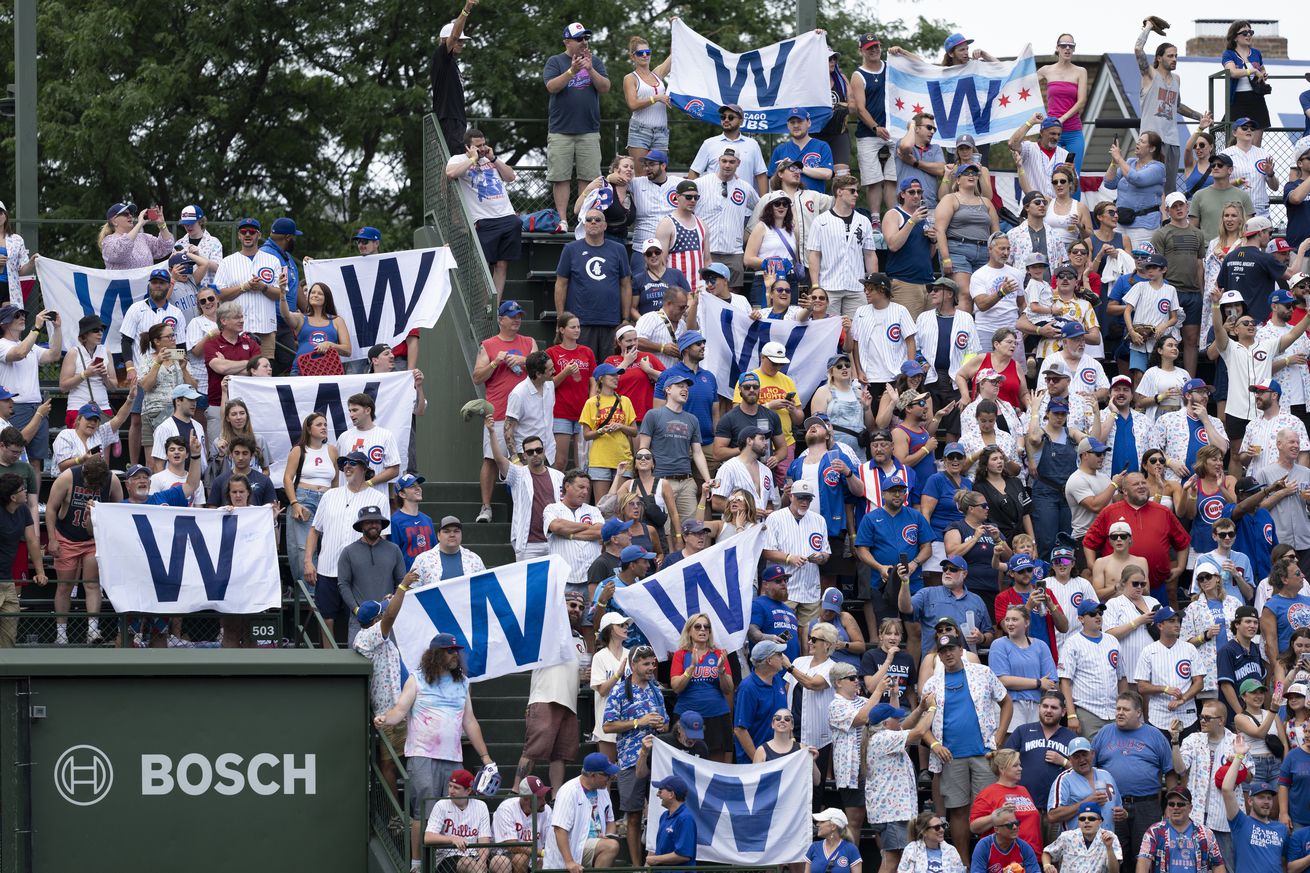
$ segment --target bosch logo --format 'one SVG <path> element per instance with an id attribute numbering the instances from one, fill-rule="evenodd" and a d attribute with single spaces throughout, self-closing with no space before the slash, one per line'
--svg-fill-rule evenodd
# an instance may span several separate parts
<path id="1" fill-rule="evenodd" d="M 1223 507 L 1223 500 L 1218 498 L 1211 498 L 1204 501 L 1201 508 L 1202 516 L 1206 522 L 1213 524 L 1222 517 Z"/>
<path id="2" fill-rule="evenodd" d="M 1292 628 L 1297 629 L 1304 627 L 1310 627 L 1310 607 L 1303 603 L 1293 603 L 1288 609 L 1286 616 L 1287 622 Z"/>
<path id="3" fill-rule="evenodd" d="M 1111 667 L 1117 669 L 1119 665 L 1120 657 L 1120 653 L 1118 649 L 1111 649 L 1107 656 Z"/>
<path id="4" fill-rule="evenodd" d="M 1255 360 L 1263 362 L 1268 359 L 1268 355 L 1267 351 L 1263 349 L 1258 349 L 1260 350 L 1255 351 L 1252 356 Z"/>
<path id="5" fill-rule="evenodd" d="M 684 106 L 684 111 L 692 115 L 697 118 L 701 118 L 704 116 L 705 106 L 704 102 L 699 99 L 692 99 Z"/>
<path id="6" fill-rule="evenodd" d="M 823 483 L 830 487 L 836 487 L 840 484 L 842 477 L 841 473 L 833 467 L 829 466 L 823 471 L 822 478 Z"/>
<path id="7" fill-rule="evenodd" d="M 958 349 L 963 350 L 967 348 L 969 341 L 969 335 L 965 332 L 961 332 L 956 334 L 953 345 Z"/>
<path id="8" fill-rule="evenodd" d="M 1272 546 L 1274 543 L 1274 533 L 1272 524 L 1265 524 L 1262 529 L 1263 535 L 1267 543 Z"/>
<path id="9" fill-rule="evenodd" d="M 1082 382 L 1088 385 L 1095 385 L 1097 379 L 1097 375 L 1095 370 L 1088 368 L 1080 371 L 1079 377 Z"/>
<path id="10" fill-rule="evenodd" d="M 888 340 L 893 343 L 900 343 L 903 337 L 902 333 L 902 329 L 899 323 L 893 323 L 888 326 L 886 333 Z"/>
<path id="11" fill-rule="evenodd" d="M 810 152 L 802 155 L 800 159 L 804 167 L 814 167 L 818 166 L 821 160 L 821 155 L 816 152 Z"/>
<path id="12" fill-rule="evenodd" d="M 369 459 L 375 464 L 382 464 L 385 457 L 384 449 L 381 445 L 371 447 L 368 452 Z"/>
<path id="13" fill-rule="evenodd" d="M 54 769 L 54 779 L 56 788 L 61 797 L 71 804 L 79 806 L 91 806 L 103 800 L 113 786 L 113 768 L 107 754 L 92 745 L 76 745 L 63 752 L 57 760 Z"/>
<path id="14" fill-rule="evenodd" d="M 1189 660 L 1181 660 L 1176 664 L 1175 669 L 1178 676 L 1183 680 L 1190 681 L 1192 674 L 1192 662 Z"/>
<path id="15" fill-rule="evenodd" d="M 739 206 L 744 204 L 746 197 L 744 191 L 739 188 L 736 188 L 731 192 L 730 197 L 732 203 Z"/>
<path id="16" fill-rule="evenodd" d="M 275 275 L 274 270 L 270 267 L 261 267 L 256 274 L 257 278 L 262 282 L 266 284 L 272 283 L 275 279 Z"/>
<path id="17" fill-rule="evenodd" d="M 666 202 L 672 207 L 676 207 L 678 204 L 676 189 L 670 189 L 665 196 Z"/>
<path id="18" fill-rule="evenodd" d="M 914 546 L 918 544 L 918 539 L 919 533 L 917 527 L 912 525 L 903 529 L 902 534 L 903 540 L 909 545 Z"/>
<path id="19" fill-rule="evenodd" d="M 812 533 L 809 538 L 810 547 L 816 552 L 824 552 L 825 538 L 821 533 Z"/>
<path id="20" fill-rule="evenodd" d="M 1168 299 L 1162 299 L 1157 302 L 1157 307 L 1160 313 L 1167 316 L 1170 313 L 1171 309 L 1170 303 Z"/>

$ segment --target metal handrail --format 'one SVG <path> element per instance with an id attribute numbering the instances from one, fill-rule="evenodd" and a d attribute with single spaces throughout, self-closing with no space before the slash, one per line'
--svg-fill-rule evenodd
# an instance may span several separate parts
<path id="1" fill-rule="evenodd" d="M 540 862 L 539 852 L 535 851 L 541 835 L 538 829 L 538 816 L 541 811 L 538 807 L 538 799 L 533 795 L 531 804 L 532 808 L 530 813 L 533 831 L 531 841 L 478 842 L 468 847 L 478 849 L 517 848 L 532 849 L 529 869 L 537 870 Z M 421 842 L 420 846 L 422 857 L 421 871 L 433 870 L 433 854 L 438 851 L 453 851 L 444 847 L 431 846 Z M 486 803 L 491 800 L 498 801 L 497 805 L 512 798 L 517 799 L 521 796 L 514 792 L 506 790 L 492 795 L 480 795 L 464 796 L 468 799 L 478 799 Z M 441 796 L 426 796 L 419 799 L 421 803 L 420 809 L 428 810 L 431 803 L 445 799 L 454 799 L 449 795 Z M 408 795 L 408 782 L 405 790 Z"/>
<path id="2" fill-rule="evenodd" d="M 323 648 L 339 649 L 332 632 L 328 627 L 314 604 L 313 598 L 303 580 L 293 580 L 293 595 L 295 620 L 297 635 L 293 642 L 295 647 L 311 647 L 305 639 L 312 622 L 317 625 L 320 640 L 324 642 Z M 308 615 L 304 621 L 301 620 L 300 611 L 302 598 L 308 610 Z"/>

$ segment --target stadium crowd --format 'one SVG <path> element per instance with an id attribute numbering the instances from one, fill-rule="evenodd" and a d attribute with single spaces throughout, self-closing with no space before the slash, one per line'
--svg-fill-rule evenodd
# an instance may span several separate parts
<path id="1" fill-rule="evenodd" d="M 496 483 L 508 489 L 515 556 L 564 558 L 578 661 L 533 671 L 514 796 L 492 813 L 478 795 L 495 777 L 455 637 L 440 633 L 414 670 L 402 664 L 390 628 L 410 587 L 482 570 L 482 559 L 461 544 L 464 520 L 421 512 L 422 485 L 363 393 L 348 400 L 352 429 L 331 443 L 323 415 L 309 415 L 278 484 L 244 403 L 226 398 L 229 375 L 344 373 L 352 339 L 326 285 L 301 286 L 294 219 L 238 222 L 239 250 L 225 256 L 198 205 L 182 210 L 176 240 L 161 209 L 111 205 L 99 240 L 106 268 L 142 267 L 169 258 L 124 320 L 121 370 L 103 346 L 104 322 L 26 311 L 17 280 L 35 261 L 3 216 L 11 303 L 0 308 L 0 565 L 45 586 L 45 553 L 54 559 L 57 611 L 68 612 L 75 583 L 85 593 L 88 643 L 101 639 L 91 502 L 118 500 L 171 505 L 268 506 L 285 529 L 291 575 L 312 587 L 323 619 L 372 661 L 375 725 L 405 757 L 414 804 L 411 831 L 459 872 L 523 873 L 534 849 L 478 847 L 537 835 L 544 867 L 573 872 L 618 861 L 688 868 L 698 849 L 683 779 L 650 780 L 650 749 L 658 741 L 710 760 L 749 766 L 795 753 L 813 758 L 815 842 L 805 869 L 859 868 L 873 845 L 882 873 L 1104 872 L 1301 871 L 1310 866 L 1310 342 L 1305 315 L 1310 287 L 1310 138 L 1297 139 L 1285 179 L 1264 147 L 1266 75 L 1246 21 L 1229 28 L 1230 117 L 1219 124 L 1179 103 L 1175 46 L 1144 47 L 1164 23 L 1147 18 L 1135 46 L 1143 81 L 1140 137 L 1111 150 L 1104 197 L 1091 211 L 1080 201 L 1087 80 L 1069 33 L 1056 38 L 1056 61 L 1041 68 L 1048 105 L 1009 139 L 1024 194 L 1018 224 L 1004 227 L 984 150 L 962 137 L 948 156 L 926 112 L 897 140 L 887 132 L 884 48 L 874 33 L 857 38 L 861 63 L 848 77 L 832 57 L 833 120 L 816 132 L 801 108 L 767 161 L 730 104 L 681 177 L 669 173 L 666 71 L 640 36 L 628 43 L 629 152 L 600 172 L 599 98 L 612 84 L 583 24 L 569 24 L 542 74 L 549 101 L 548 170 L 564 245 L 554 289 L 557 341 L 545 350 L 522 332 L 522 306 L 498 300 L 498 333 L 483 341 L 471 376 L 486 392 L 479 522 L 490 522 Z M 758 526 L 765 542 L 745 647 L 726 652 L 705 613 L 688 617 L 677 651 L 662 663 L 613 593 Z M 506 187 L 516 176 L 480 131 L 466 127 L 459 60 L 472 1 L 442 30 L 433 62 L 433 104 L 452 152 L 446 175 L 465 198 L 499 295 L 522 233 Z M 801 398 L 781 343 L 763 346 L 758 367 L 724 387 L 707 368 L 697 314 L 706 293 L 755 319 L 842 321 L 822 387 Z M 368 350 L 370 371 L 413 370 L 418 414 L 426 407 L 415 336 Z M 56 362 L 69 410 L 63 428 L 50 429 L 37 373 Z M 18 589 L 0 584 L 0 647 L 14 645 Z M 177 627 L 147 618 L 125 644 L 168 645 Z M 945 66 L 989 55 L 956 33 L 943 46 Z M 366 226 L 354 237 L 362 256 L 381 251 L 381 233 Z M 240 622 L 224 622 L 223 645 L 248 644 Z M 1287 223 L 1274 227 L 1269 192 L 1280 193 Z M 466 741 L 485 765 L 477 775 L 463 768 Z M 644 821 L 650 791 L 665 809 L 658 822 Z M 44 469 L 54 477 L 43 511 L 37 504 Z M 645 856 L 643 829 L 657 827 L 656 852 Z M 77 343 L 62 356 L 62 331 L 77 329 Z M 1183 117 L 1201 124 L 1181 148 Z"/>

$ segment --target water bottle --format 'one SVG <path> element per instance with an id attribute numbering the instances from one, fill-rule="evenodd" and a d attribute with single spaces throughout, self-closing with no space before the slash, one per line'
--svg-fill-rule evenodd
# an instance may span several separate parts
<path id="1" fill-rule="evenodd" d="M 963 629 L 966 643 L 976 628 L 973 614 L 973 610 L 968 610 L 965 614 Z"/>

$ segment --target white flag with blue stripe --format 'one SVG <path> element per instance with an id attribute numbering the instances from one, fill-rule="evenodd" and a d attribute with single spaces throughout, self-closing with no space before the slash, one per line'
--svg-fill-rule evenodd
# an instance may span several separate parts
<path id="1" fill-rule="evenodd" d="M 106 350 L 117 362 L 121 350 L 120 327 L 127 309 L 147 296 L 149 276 L 153 270 L 167 267 L 167 261 L 143 267 L 120 270 L 110 270 L 80 266 L 47 257 L 37 259 L 36 269 L 44 300 L 48 308 L 58 312 L 61 318 L 62 338 L 65 350 L 72 349 L 77 343 L 77 325 L 82 316 L 98 315 L 107 327 L 103 341 Z"/>
<path id="2" fill-rule="evenodd" d="M 744 116 L 741 128 L 744 133 L 786 133 L 788 116 L 793 108 L 808 111 L 813 131 L 821 130 L 833 113 L 828 68 L 829 51 L 825 35 L 812 31 L 765 47 L 741 53 L 729 52 L 697 33 L 679 19 L 672 20 L 672 65 L 668 84 L 670 98 L 675 106 L 697 119 L 718 125 L 720 106 L 736 104 L 742 108 Z"/>
<path id="3" fill-rule="evenodd" d="M 451 633 L 462 647 L 466 674 L 472 683 L 557 664 L 577 657 L 563 595 L 569 569 L 564 559 L 554 556 L 512 564 L 461 577 L 436 581 L 409 591 L 392 628 L 402 660 L 410 671 L 417 669 L 424 652 L 438 633 Z"/>
<path id="4" fill-rule="evenodd" d="M 1031 46 L 1027 45 L 1015 60 L 990 62 L 974 59 L 960 66 L 945 67 L 900 55 L 889 56 L 886 89 L 888 129 L 898 137 L 903 136 L 915 115 L 926 112 L 934 115 L 938 127 L 933 141 L 945 147 L 954 147 L 958 135 L 970 134 L 979 145 L 1003 141 L 1044 105 Z"/>

